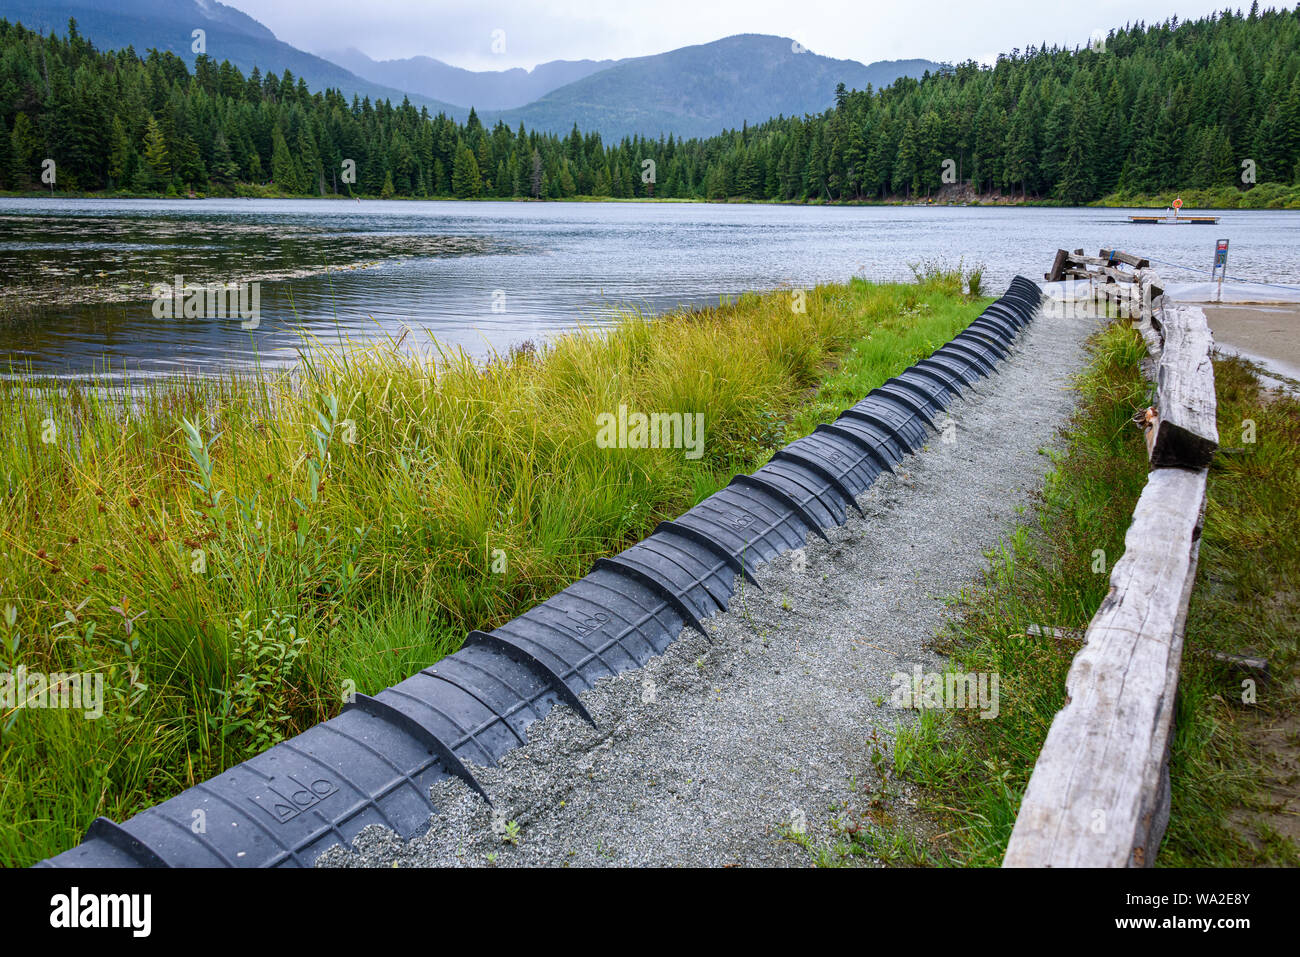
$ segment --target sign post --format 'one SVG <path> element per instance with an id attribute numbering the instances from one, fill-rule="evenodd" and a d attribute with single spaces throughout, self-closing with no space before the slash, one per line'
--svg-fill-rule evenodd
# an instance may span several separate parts
<path id="1" fill-rule="evenodd" d="M 1218 290 L 1217 301 L 1221 301 L 1223 279 L 1226 275 L 1226 268 L 1228 253 L 1229 240 L 1225 238 L 1217 240 L 1211 275 L 1212 282 L 1218 273 Z"/>

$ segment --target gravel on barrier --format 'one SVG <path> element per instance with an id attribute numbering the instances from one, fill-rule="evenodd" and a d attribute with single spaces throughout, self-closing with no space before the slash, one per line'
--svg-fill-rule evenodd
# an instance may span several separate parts
<path id="1" fill-rule="evenodd" d="M 529 743 L 508 753 L 497 768 L 474 768 L 494 807 L 453 778 L 433 790 L 435 812 L 428 832 L 407 841 L 380 827 L 367 828 L 349 849 L 338 846 L 321 856 L 319 866 L 805 865 L 811 856 L 788 836 L 802 826 L 815 844 L 829 839 L 832 808 L 857 801 L 880 780 L 870 756 L 877 745 L 887 755 L 897 726 L 916 713 L 891 705 L 896 673 L 941 671 L 945 660 L 926 647 L 953 611 L 948 602 L 987 567 L 986 554 L 1012 526 L 1051 466 L 1043 451 L 1054 446 L 1075 402 L 1069 379 L 1083 366 L 1085 338 L 1100 326 L 1096 318 L 1040 315 L 1021 336 L 1011 357 L 947 409 L 953 428 L 932 433 L 930 443 L 868 488 L 846 524 L 756 570 L 761 590 L 742 585 L 727 610 L 705 622 L 712 641 L 686 630 L 665 654 L 638 670 L 605 680 L 581 697 L 599 727 L 593 728 L 564 706 L 531 727 Z M 894 800 L 908 805 L 906 788 Z"/>

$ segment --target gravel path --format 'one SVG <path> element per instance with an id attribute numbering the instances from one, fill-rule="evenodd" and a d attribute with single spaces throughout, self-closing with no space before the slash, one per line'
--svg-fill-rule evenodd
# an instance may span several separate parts
<path id="1" fill-rule="evenodd" d="M 914 713 L 890 706 L 894 672 L 939 671 L 945 662 L 925 646 L 942 627 L 951 597 L 986 568 L 985 553 L 1014 522 L 1049 466 L 1041 450 L 1051 447 L 1075 403 L 1068 379 L 1082 364 L 1084 339 L 1099 325 L 1096 319 L 1040 316 L 1021 337 L 1012 357 L 950 407 L 955 442 L 934 434 L 928 447 L 906 459 L 859 498 L 864 517 L 852 513 L 847 524 L 758 570 L 761 591 L 743 587 L 726 612 L 706 621 L 712 642 L 689 630 L 646 667 L 603 682 L 582 698 L 599 727 L 595 730 L 562 706 L 531 728 L 530 743 L 507 754 L 499 767 L 474 771 L 495 803 L 495 811 L 454 779 L 433 792 L 438 812 L 428 833 L 407 842 L 378 827 L 363 832 L 351 851 L 335 847 L 318 861 L 332 866 L 553 865 L 803 865 L 811 857 L 783 833 L 806 820 L 808 837 L 825 841 L 832 807 L 852 800 L 880 780 L 870 760 L 873 730 L 886 752 L 896 724 Z M 518 824 L 518 844 L 502 840 L 506 821 Z"/>

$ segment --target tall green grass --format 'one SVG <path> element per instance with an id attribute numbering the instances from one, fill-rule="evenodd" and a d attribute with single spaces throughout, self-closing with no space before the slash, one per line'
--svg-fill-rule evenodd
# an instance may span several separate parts
<path id="1" fill-rule="evenodd" d="M 579 332 L 482 363 L 454 351 L 424 362 L 391 345 L 309 355 L 294 374 L 79 385 L 7 379 L 0 386 L 0 669 L 102 672 L 109 688 L 104 717 L 88 721 L 78 713 L 16 709 L 0 715 L 0 863 L 27 864 L 74 844 L 95 815 L 123 819 L 338 711 L 347 690 L 374 693 L 457 649 L 467 630 L 501 624 L 585 573 L 594 559 L 629 545 L 852 403 L 870 388 L 943 343 L 973 318 L 983 303 L 961 296 L 961 275 L 933 270 L 914 285 L 826 285 L 807 291 L 802 312 L 792 291 L 745 295 L 732 305 L 653 318 L 629 314 L 607 332 Z M 596 416 L 624 405 L 632 411 L 705 414 L 704 457 L 689 461 L 680 449 L 606 449 L 596 446 Z"/>
<path id="2" fill-rule="evenodd" d="M 1144 346 L 1133 330 L 1118 322 L 1093 339 L 1091 363 L 1078 380 L 1080 403 L 1031 520 L 1017 527 L 992 554 L 985 580 L 964 596 L 963 614 L 940 644 L 960 670 L 1000 674 L 1000 714 L 987 722 L 966 711 L 922 711 L 917 722 L 897 732 L 893 771 L 920 785 L 923 804 L 942 830 L 943 840 L 924 843 L 896 827 L 861 831 L 852 850 L 917 863 L 998 866 L 1002 860 L 1027 782 L 1053 718 L 1064 703 L 1066 675 L 1078 645 L 1029 634 L 1029 624 L 1085 629 L 1107 593 L 1110 567 L 1123 551 L 1125 533 L 1149 471 L 1144 440 L 1129 418 L 1148 404 L 1150 384 L 1141 375 Z M 1295 733 L 1285 733 L 1300 701 L 1296 680 L 1300 604 L 1300 401 L 1263 392 L 1249 366 L 1236 358 L 1217 357 L 1215 366 L 1221 451 L 1210 473 L 1206 518 L 1181 670 L 1171 765 L 1172 813 L 1156 863 L 1171 866 L 1296 865 L 1300 852 L 1279 823 L 1277 801 L 1294 791 Z M 1242 703 L 1241 675 L 1226 673 L 1209 651 L 1266 656 L 1275 677 L 1252 704 Z M 1106 555 L 1103 574 L 1092 567 L 1096 548 Z M 1266 747 L 1272 729 L 1280 729 L 1279 741 Z"/>

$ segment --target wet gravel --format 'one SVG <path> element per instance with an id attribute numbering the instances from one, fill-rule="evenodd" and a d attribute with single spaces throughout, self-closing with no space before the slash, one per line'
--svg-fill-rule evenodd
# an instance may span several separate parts
<path id="1" fill-rule="evenodd" d="M 1084 341 L 1100 322 L 1094 318 L 1042 316 L 1025 331 L 999 372 L 971 387 L 947 412 L 955 429 L 933 432 L 929 444 L 867 490 L 846 524 L 757 570 L 761 590 L 742 585 L 728 609 L 705 622 L 712 641 L 689 630 L 643 669 L 603 681 L 582 698 L 599 727 L 593 728 L 563 706 L 532 726 L 529 743 L 507 754 L 497 768 L 474 769 L 495 804 L 492 809 L 455 779 L 434 789 L 435 814 L 428 832 L 407 842 L 384 828 L 367 828 L 350 849 L 334 848 L 319 859 L 319 866 L 726 866 L 806 865 L 812 857 L 788 835 L 804 827 L 815 844 L 828 840 L 836 808 L 856 801 L 880 779 L 870 758 L 877 746 L 887 755 L 896 725 L 916 714 L 891 704 L 895 672 L 941 671 L 945 660 L 926 647 L 952 612 L 949 600 L 987 568 L 986 553 L 1013 524 L 1050 467 L 1046 455 L 1075 405 L 1069 379 L 1082 366 Z M 893 794 L 903 820 L 911 800 L 905 787 Z"/>

